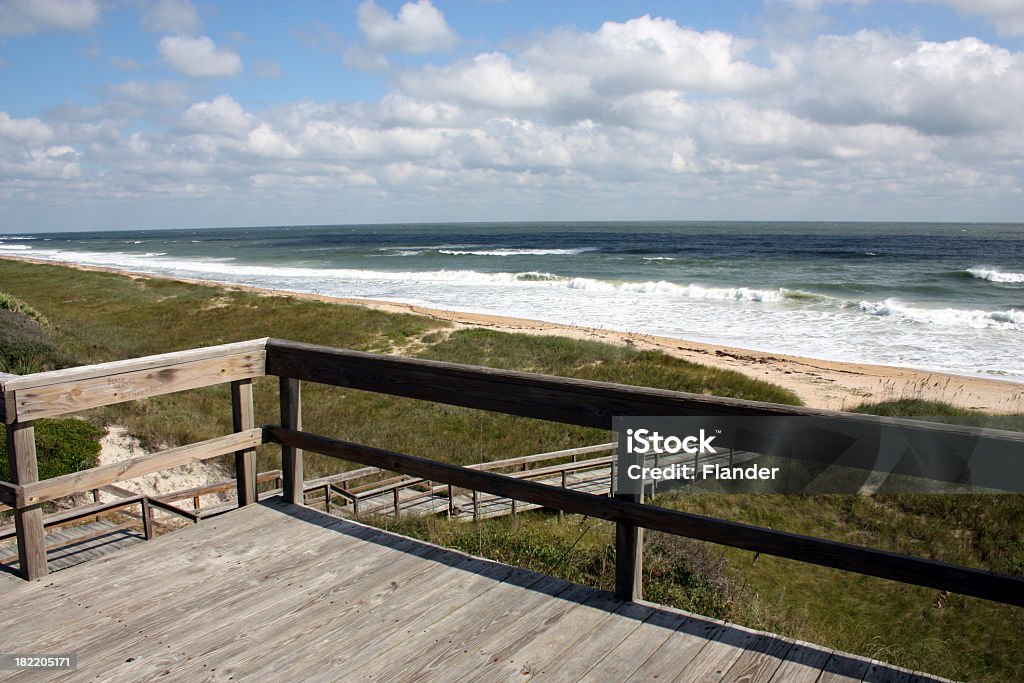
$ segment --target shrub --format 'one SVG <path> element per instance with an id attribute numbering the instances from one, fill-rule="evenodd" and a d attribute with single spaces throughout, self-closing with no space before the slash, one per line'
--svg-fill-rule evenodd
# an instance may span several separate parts
<path id="1" fill-rule="evenodd" d="M 100 449 L 99 439 L 103 434 L 103 430 L 86 421 L 70 418 L 42 419 L 35 422 L 36 449 L 40 479 L 46 479 L 91 468 L 97 466 Z M 0 425 L 0 434 L 3 438 L 0 442 L 0 480 L 10 481 L 10 470 L 7 455 L 6 436 L 5 429 Z"/>

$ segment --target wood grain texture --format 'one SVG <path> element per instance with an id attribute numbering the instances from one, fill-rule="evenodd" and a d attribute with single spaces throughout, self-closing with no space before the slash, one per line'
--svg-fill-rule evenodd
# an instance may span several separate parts
<path id="1" fill-rule="evenodd" d="M 9 650 L 72 651 L 79 653 L 78 672 L 42 672 L 25 680 L 364 680 L 567 681 L 669 680 L 684 676 L 692 660 L 701 662 L 695 673 L 724 671 L 727 662 L 750 672 L 749 683 L 766 683 L 769 667 L 745 665 L 767 653 L 743 647 L 736 635 L 758 642 L 775 637 L 649 604 L 622 603 L 603 592 L 433 546 L 277 500 L 232 510 L 219 518 L 122 549 L 52 575 L 46 582 L 4 582 L 0 576 L 0 631 Z M 862 661 L 865 673 L 869 662 L 841 655 L 836 663 Z"/>
<path id="2" fill-rule="evenodd" d="M 38 505 L 29 506 L 17 498 L 14 518 L 17 537 L 20 573 L 26 580 L 35 580 L 45 577 L 48 573 L 42 508 Z M 23 493 L 23 487 L 32 485 L 39 481 L 34 430 L 32 422 L 17 422 L 8 424 L 5 431 L 7 454 L 12 483 L 20 487 L 16 494 Z"/>
<path id="3" fill-rule="evenodd" d="M 1024 579 L 1016 577 L 786 532 L 594 495 L 434 461 L 274 426 L 266 428 L 266 438 L 310 451 L 473 490 L 533 503 L 554 509 L 608 520 L 806 562 L 1017 605 L 1024 606 Z"/>
<path id="4" fill-rule="evenodd" d="M 302 450 L 289 445 L 282 444 L 282 470 L 284 498 L 291 504 L 304 504 L 304 471 Z M 301 384 L 299 380 L 281 377 L 279 383 L 280 419 L 283 426 L 296 430 L 301 430 L 302 426 L 301 397 Z"/>
<path id="5" fill-rule="evenodd" d="M 265 354 L 261 350 L 240 353 L 110 374 L 77 378 L 73 377 L 61 382 L 16 389 L 14 401 L 18 420 L 28 420 L 60 415 L 96 407 L 256 377 L 263 375 Z"/>
<path id="6" fill-rule="evenodd" d="M 174 467 L 231 453 L 242 448 L 253 448 L 262 442 L 262 429 L 254 428 L 245 431 L 175 448 L 41 481 L 23 486 L 20 506 L 34 505 L 65 496 Z"/>
<path id="7" fill-rule="evenodd" d="M 265 351 L 267 339 L 252 340 L 208 347 L 178 351 L 168 353 L 25 375 L 9 375 L 0 378 L 0 386 L 6 391 L 35 388 L 51 385 L 78 382 L 86 380 L 161 369 L 202 360 L 223 358 L 240 354 L 254 353 L 261 354 Z"/>
<path id="8" fill-rule="evenodd" d="M 255 428 L 255 414 L 252 379 L 247 379 L 231 381 L 230 387 L 233 428 L 236 433 L 242 433 Z M 249 505 L 257 501 L 256 470 L 256 455 L 255 446 L 235 451 L 235 468 L 237 487 L 237 501 L 239 506 Z"/>
<path id="9" fill-rule="evenodd" d="M 643 415 L 792 416 L 820 417 L 856 424 L 879 424 L 879 418 L 872 416 L 577 379 L 451 363 L 365 353 L 270 338 L 267 342 L 267 374 L 275 375 L 545 420 L 611 430 L 613 416 Z M 1024 445 L 1024 434 L 1019 433 L 923 422 L 909 419 L 885 418 L 885 424 L 905 435 L 910 434 L 976 437 L 983 435 L 1017 446 Z"/>

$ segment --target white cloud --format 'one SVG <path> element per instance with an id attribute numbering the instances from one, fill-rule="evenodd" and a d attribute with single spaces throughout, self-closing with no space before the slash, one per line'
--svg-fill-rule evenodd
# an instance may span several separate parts
<path id="1" fill-rule="evenodd" d="M 793 57 L 802 75 L 801 85 L 793 94 L 794 106 L 802 113 L 818 121 L 844 123 L 883 123 L 905 125 L 927 134 L 958 135 L 1017 126 L 1024 106 L 1024 53 L 1014 53 L 973 38 L 938 43 L 868 31 L 862 31 L 849 36 L 824 36 L 810 48 Z"/>
<path id="2" fill-rule="evenodd" d="M 422 70 L 406 73 L 400 81 L 403 90 L 425 97 L 432 95 L 441 99 L 494 109 L 538 109 L 551 103 L 555 94 L 542 81 L 540 75 L 516 66 L 512 59 L 505 54 L 495 52 L 480 54 L 470 60 L 443 67 L 428 66 Z M 565 90 L 557 94 L 565 95 Z"/>
<path id="3" fill-rule="evenodd" d="M 187 76 L 195 78 L 219 78 L 236 76 L 242 69 L 242 62 L 238 54 L 228 48 L 218 48 L 209 37 L 166 36 L 160 40 L 158 46 L 162 58 L 173 69 Z"/>
<path id="4" fill-rule="evenodd" d="M 51 180 L 64 198 L 77 186 L 85 196 L 223 197 L 241 207 L 267 206 L 252 195 L 289 209 L 368 203 L 361 219 L 390 220 L 403 205 L 420 218 L 529 217 L 617 217 L 636 211 L 715 214 L 826 217 L 823 212 L 854 218 L 912 218 L 1009 216 L 1020 201 L 1020 160 L 1024 155 L 1024 53 L 970 38 L 935 43 L 912 35 L 872 32 L 756 42 L 723 32 L 694 30 L 665 19 L 641 17 L 625 22 L 608 22 L 592 31 L 562 29 L 492 50 L 397 72 L 384 96 L 373 102 L 300 100 L 259 108 L 228 95 L 196 97 L 200 85 L 173 81 L 128 81 L 102 89 L 103 101 L 95 107 L 54 109 L 42 120 L 0 115 L 0 155 L 7 173 L 34 174 L 38 197 Z M 178 37 L 192 56 L 218 52 L 211 40 Z M 253 73 L 273 78 L 275 63 L 256 63 Z M 385 56 L 367 43 L 366 56 Z M 249 220 L 274 220 L 251 211 Z M 238 73 L 241 60 L 221 73 Z"/>
<path id="5" fill-rule="evenodd" d="M 384 9 L 377 6 L 373 0 L 367 0 L 358 6 L 357 17 L 359 26 L 371 48 L 383 51 L 422 53 L 450 50 L 458 41 L 458 35 L 447 24 L 443 15 L 429 0 L 421 0 L 404 4 L 394 18 Z"/>
<path id="6" fill-rule="evenodd" d="M 19 142 L 33 145 L 37 145 L 47 142 L 53 138 L 53 131 L 50 126 L 36 118 L 16 119 L 9 116 L 6 112 L 0 111 L 0 137 Z"/>
<path id="7" fill-rule="evenodd" d="M 734 93 L 747 92 L 777 85 L 786 74 L 754 63 L 744 57 L 754 44 L 722 31 L 700 31 L 680 26 L 673 20 L 645 16 L 622 23 L 605 22 L 598 31 L 591 33 L 557 32 L 542 39 L 523 52 L 523 60 L 535 68 L 571 73 L 587 79 L 595 91 L 612 95 L 658 88 L 675 88 Z"/>
<path id="8" fill-rule="evenodd" d="M 200 30 L 201 22 L 195 6 L 188 0 L 157 0 L 147 7 L 141 18 L 141 25 L 146 31 L 179 34 L 191 34 Z"/>
<path id="9" fill-rule="evenodd" d="M 0 34 L 17 35 L 28 35 L 50 29 L 66 31 L 81 31 L 89 29 L 100 17 L 100 4 L 95 0 L 4 0 L 0 5 Z"/>
<path id="10" fill-rule="evenodd" d="M 276 131 L 267 123 L 262 123 L 248 134 L 247 149 L 258 156 L 277 158 L 293 158 L 299 156 L 301 150 Z"/>
<path id="11" fill-rule="evenodd" d="M 230 95 L 221 95 L 210 101 L 193 104 L 182 116 L 182 124 L 186 129 L 206 133 L 221 133 L 233 136 L 245 136 L 252 126 L 252 118 Z"/>

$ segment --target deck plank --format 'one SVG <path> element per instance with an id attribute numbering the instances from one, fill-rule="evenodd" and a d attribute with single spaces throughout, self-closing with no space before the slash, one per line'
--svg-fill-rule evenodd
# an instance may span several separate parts
<path id="1" fill-rule="evenodd" d="M 770 679 L 770 683 L 815 683 L 832 653 L 831 649 L 823 648 L 805 643 L 796 642 L 787 654 L 785 659 Z"/>
<path id="2" fill-rule="evenodd" d="M 590 633 L 603 628 L 613 619 L 612 613 L 624 603 L 609 593 L 592 591 L 590 597 L 580 602 L 565 615 L 554 630 L 543 630 L 514 647 L 506 646 L 499 652 L 492 654 L 491 660 L 486 667 L 479 667 L 477 671 L 463 679 L 468 683 L 489 683 L 501 681 L 520 681 L 538 671 L 542 670 L 546 664 L 558 656 L 561 652 L 579 639 L 588 637 Z"/>
<path id="3" fill-rule="evenodd" d="M 772 635 L 760 635 L 740 656 L 729 669 L 722 681 L 730 683 L 750 683 L 754 681 L 770 680 L 794 644 L 791 640 Z"/>
<path id="4" fill-rule="evenodd" d="M 675 632 L 686 620 L 685 616 L 654 608 L 651 614 L 621 642 L 596 661 L 595 655 L 600 651 L 591 651 L 591 661 L 595 663 L 579 677 L 579 681 L 623 681 L 635 674 L 648 658 L 664 645 Z"/>
<path id="5" fill-rule="evenodd" d="M 406 538 L 275 499 L 253 505 L 67 569 L 34 583 L 0 575 L 0 627 L 6 651 L 73 652 L 79 656 L 79 670 L 17 672 L 17 681 L 86 681 L 369 680 L 557 681 L 690 680 L 700 677 L 764 683 L 769 680 L 811 680 L 823 667 L 822 680 L 881 680 L 913 678 L 912 672 L 651 604 L 622 602 L 603 592 Z"/>
<path id="6" fill-rule="evenodd" d="M 627 680 L 631 683 L 641 683 L 645 681 L 671 681 L 676 679 L 693 659 L 725 625 L 719 621 L 698 617 L 686 619 L 677 629 Z"/>

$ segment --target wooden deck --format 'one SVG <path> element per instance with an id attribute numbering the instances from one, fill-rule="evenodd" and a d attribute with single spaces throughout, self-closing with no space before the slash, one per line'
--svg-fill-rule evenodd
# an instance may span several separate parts
<path id="1" fill-rule="evenodd" d="M 604 592 L 436 547 L 273 499 L 243 508 L 36 581 L 0 580 L 2 651 L 9 653 L 77 654 L 77 671 L 0 672 L 5 681 L 115 680 L 222 681 L 231 680 L 648 681 L 914 681 L 937 680 L 856 657 L 649 604 L 623 602 Z"/>
<path id="2" fill-rule="evenodd" d="M 118 524 L 104 520 L 51 530 L 46 533 L 47 563 L 49 571 L 59 571 L 99 557 L 144 540 L 144 535 L 133 527 L 138 525 Z M 15 573 L 20 570 L 16 538 L 0 543 L 0 571 Z"/>

